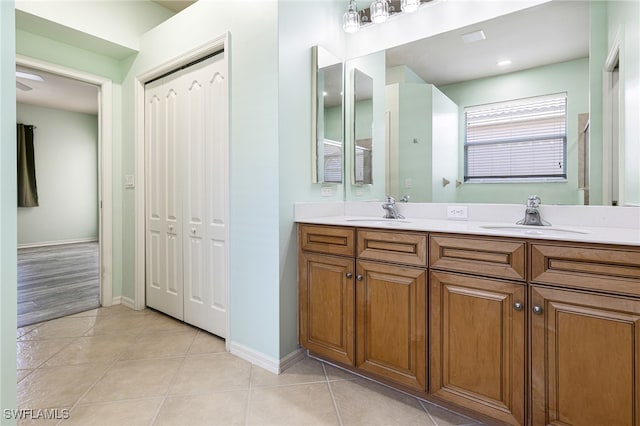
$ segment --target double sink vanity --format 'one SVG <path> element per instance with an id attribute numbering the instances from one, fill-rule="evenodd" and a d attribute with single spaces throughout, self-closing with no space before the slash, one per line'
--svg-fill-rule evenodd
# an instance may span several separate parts
<path id="1" fill-rule="evenodd" d="M 556 208 L 554 226 L 525 226 L 506 221 L 491 221 L 485 219 L 509 217 L 491 213 L 491 207 L 470 207 L 469 221 L 453 221 L 438 216 L 447 206 L 406 204 L 405 218 L 385 219 L 379 203 L 337 203 L 335 207 L 297 206 L 299 281 L 299 341 L 311 355 L 420 397 L 478 417 L 481 421 L 521 425 L 569 424 L 574 425 L 640 425 L 640 232 L 636 212 L 604 207 L 592 214 L 595 226 L 556 225 L 558 218 L 574 216 L 580 207 Z M 473 209 L 484 210 L 485 217 L 473 217 Z M 619 228 L 606 227 L 597 221 L 615 223 Z M 611 216 L 621 212 L 626 218 Z"/>

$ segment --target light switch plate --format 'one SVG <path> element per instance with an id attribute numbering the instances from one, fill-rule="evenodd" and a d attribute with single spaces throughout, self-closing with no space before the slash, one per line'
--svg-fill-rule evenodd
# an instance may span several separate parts
<path id="1" fill-rule="evenodd" d="M 135 186 L 135 184 L 134 175 L 133 175 L 127 174 L 129 175 L 125 175 L 125 188 L 134 188 Z"/>

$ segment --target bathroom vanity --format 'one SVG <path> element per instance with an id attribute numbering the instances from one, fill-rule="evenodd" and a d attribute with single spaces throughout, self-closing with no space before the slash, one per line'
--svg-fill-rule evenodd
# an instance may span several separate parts
<path id="1" fill-rule="evenodd" d="M 463 226 L 464 232 L 451 232 L 447 221 L 428 220 L 400 221 L 360 218 L 335 218 L 298 219 L 299 265 L 299 337 L 301 345 L 314 356 L 430 400 L 508 424 L 523 425 L 569 424 L 576 425 L 640 425 L 640 240 L 633 229 L 617 243 L 594 242 L 598 232 L 574 233 L 568 230 L 530 235 L 508 228 Z"/>

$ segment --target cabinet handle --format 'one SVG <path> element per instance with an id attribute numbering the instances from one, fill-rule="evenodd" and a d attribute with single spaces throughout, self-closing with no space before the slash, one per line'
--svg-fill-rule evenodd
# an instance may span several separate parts
<path id="1" fill-rule="evenodd" d="M 543 308 L 538 306 L 534 306 L 532 310 L 533 310 L 533 313 L 538 315 L 542 315 L 543 311 Z"/>
<path id="2" fill-rule="evenodd" d="M 346 273 L 346 277 L 350 279 L 351 277 L 352 279 L 353 275 L 351 272 L 347 272 L 349 273 Z"/>
<path id="3" fill-rule="evenodd" d="M 359 274 L 356 276 L 356 280 L 361 281 L 363 280 L 363 276 Z"/>
<path id="4" fill-rule="evenodd" d="M 522 303 L 518 302 L 515 302 L 513 306 L 516 311 L 522 311 L 523 307 Z"/>

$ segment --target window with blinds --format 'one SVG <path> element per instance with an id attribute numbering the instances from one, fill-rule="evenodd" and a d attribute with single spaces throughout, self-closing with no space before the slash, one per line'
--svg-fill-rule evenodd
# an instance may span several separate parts
<path id="1" fill-rule="evenodd" d="M 324 139 L 323 145 L 324 159 L 324 182 L 331 183 L 342 183 L 342 143 L 332 140 Z"/>
<path id="2" fill-rule="evenodd" d="M 566 133 L 567 98 L 566 93 L 550 95 L 465 108 L 465 182 L 541 181 L 566 181 Z"/>

